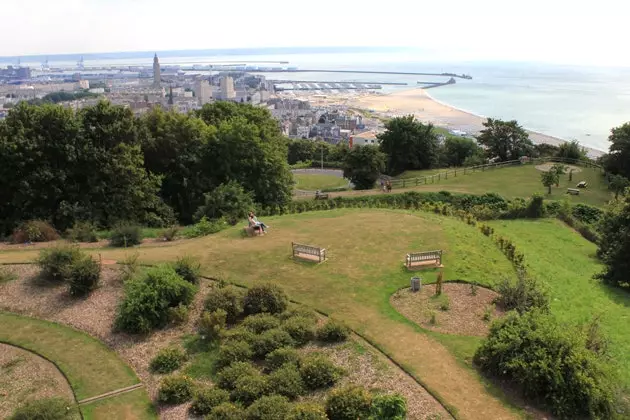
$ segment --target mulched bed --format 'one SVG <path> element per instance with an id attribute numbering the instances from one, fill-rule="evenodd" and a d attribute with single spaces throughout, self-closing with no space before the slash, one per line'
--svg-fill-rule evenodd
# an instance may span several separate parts
<path id="1" fill-rule="evenodd" d="M 498 295 L 495 291 L 481 287 L 477 287 L 476 295 L 471 294 L 471 285 L 460 283 L 443 283 L 442 297 L 435 297 L 435 285 L 424 285 L 421 291 L 413 293 L 409 288 L 400 290 L 391 296 L 390 302 L 394 308 L 404 316 L 420 325 L 424 328 L 444 333 L 471 336 L 484 336 L 488 334 L 490 322 L 483 319 L 486 310 Z M 504 311 L 495 307 L 492 311 L 491 319 L 504 315 Z M 441 309 L 441 305 L 447 299 L 451 308 L 447 310 Z M 431 323 L 432 316 L 435 316 L 436 324 Z"/>
<path id="2" fill-rule="evenodd" d="M 8 418 L 17 407 L 23 405 L 26 401 L 51 397 L 61 397 L 72 403 L 74 399 L 71 388 L 65 378 L 53 364 L 42 358 L 28 351 L 12 346 L 0 343 L 0 384 L 0 419 Z"/>
<path id="3" fill-rule="evenodd" d="M 86 249 L 105 248 L 109 247 L 109 240 L 100 240 L 96 242 L 88 243 L 84 242 L 78 243 L 61 239 L 56 241 L 44 242 L 37 242 L 26 244 L 15 244 L 8 242 L 0 242 L 0 251 L 20 250 L 31 249 L 37 249 L 35 250 L 61 245 L 75 245 L 82 249 Z M 130 248 L 166 246 L 171 246 L 179 243 L 182 239 L 175 241 L 166 241 L 162 238 L 144 238 L 141 244 Z"/>

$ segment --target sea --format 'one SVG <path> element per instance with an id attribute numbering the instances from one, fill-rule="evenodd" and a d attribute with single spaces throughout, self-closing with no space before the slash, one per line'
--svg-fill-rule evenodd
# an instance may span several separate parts
<path id="1" fill-rule="evenodd" d="M 162 65 L 189 64 L 230 63 L 315 70 L 358 70 L 469 74 L 472 80 L 457 79 L 457 83 L 428 90 L 430 95 L 441 102 L 480 116 L 515 120 L 528 129 L 567 140 L 577 140 L 584 146 L 604 151 L 608 150 L 610 129 L 630 121 L 630 67 L 575 66 L 527 62 L 494 62 L 454 61 L 435 58 L 421 50 L 412 49 L 360 48 L 284 48 L 286 49 L 181 51 L 157 51 Z M 347 73 L 266 73 L 267 78 L 291 80 L 337 81 L 365 82 L 369 83 L 384 82 L 406 83 L 406 86 L 384 86 L 383 91 L 387 92 L 418 87 L 417 82 L 445 82 L 449 77 Z M 85 66 L 115 65 L 152 65 L 153 52 L 138 53 L 83 54 Z M 47 57 L 49 66 L 75 64 L 80 55 L 23 57 L 21 63 L 37 69 Z M 0 63 L 15 64 L 15 58 L 0 58 Z M 288 64 L 272 64 L 281 61 Z"/>

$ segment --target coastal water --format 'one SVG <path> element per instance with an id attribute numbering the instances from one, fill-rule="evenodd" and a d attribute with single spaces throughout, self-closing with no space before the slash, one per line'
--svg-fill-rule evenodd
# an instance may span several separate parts
<path id="1" fill-rule="evenodd" d="M 289 61 L 289 64 L 260 64 L 267 66 L 289 66 L 301 69 L 345 69 L 412 72 L 446 72 L 471 74 L 472 80 L 457 80 L 456 84 L 429 90 L 434 98 L 455 107 L 483 116 L 518 120 L 520 124 L 529 129 L 565 139 L 576 139 L 585 146 L 606 151 L 610 129 L 630 120 L 630 68 L 584 67 L 529 63 L 483 62 L 448 62 L 417 52 L 351 52 L 325 52 L 267 54 L 192 56 L 179 57 L 172 52 L 161 60 L 163 67 L 172 64 L 199 64 L 223 61 L 235 63 L 250 61 Z M 417 81 L 446 81 L 446 77 L 333 73 L 267 73 L 268 78 L 291 80 L 385 82 L 404 82 L 407 86 L 385 87 L 384 91 L 415 88 Z M 101 59 L 96 57 L 85 60 L 85 65 L 151 65 L 150 57 L 134 57 L 117 58 L 112 56 Z M 40 62 L 24 63 L 38 68 Z M 50 59 L 49 65 L 64 64 Z"/>

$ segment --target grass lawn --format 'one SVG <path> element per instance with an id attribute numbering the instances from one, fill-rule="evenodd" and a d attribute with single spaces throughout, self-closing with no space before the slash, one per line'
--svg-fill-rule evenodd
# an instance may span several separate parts
<path id="1" fill-rule="evenodd" d="M 580 235 L 557 220 L 544 219 L 533 221 L 500 221 L 490 222 L 497 234 L 511 239 L 520 251 L 525 253 L 525 260 L 532 275 L 549 285 L 552 302 L 552 312 L 562 321 L 573 323 L 582 323 L 590 321 L 596 315 L 601 316 L 602 329 L 611 339 L 611 349 L 619 367 L 618 371 L 626 387 L 630 388 L 630 294 L 626 292 L 604 285 L 592 279 L 593 275 L 601 271 L 602 267 L 595 257 L 596 246 L 582 238 Z"/>
<path id="2" fill-rule="evenodd" d="M 390 295 L 399 288 L 408 286 L 411 274 L 404 269 L 403 260 L 406 252 L 439 249 L 444 250 L 445 280 L 466 279 L 489 285 L 514 275 L 511 265 L 491 241 L 474 228 L 458 220 L 427 213 L 391 210 L 343 209 L 266 218 L 265 222 L 272 226 L 271 233 L 265 237 L 241 238 L 238 226 L 211 236 L 175 243 L 170 246 L 137 248 L 140 260 L 146 264 L 173 260 L 180 255 L 190 254 L 201 258 L 203 274 L 250 286 L 263 281 L 273 281 L 282 285 L 292 298 L 344 320 L 410 371 L 464 418 L 511 418 L 516 415 L 487 389 L 470 366 L 469 360 L 479 342 L 479 338 L 451 336 L 425 331 L 401 315 L 389 304 Z M 330 260 L 318 265 L 294 261 L 291 257 L 291 241 L 326 247 Z M 36 251 L 0 253 L 0 259 L 6 262 L 36 258 Z M 93 250 L 105 258 L 120 260 L 133 251 L 116 249 Z M 420 272 L 425 282 L 434 281 L 437 274 L 433 269 Z M 202 372 L 212 367 L 197 365 L 191 373 Z"/>
<path id="3" fill-rule="evenodd" d="M 301 190 L 306 190 L 310 191 L 331 189 L 348 187 L 348 180 L 337 176 L 325 174 L 294 173 L 293 176 L 296 183 L 295 188 Z"/>
<path id="4" fill-rule="evenodd" d="M 125 364 L 115 353 L 107 348 L 99 341 L 74 329 L 57 324 L 32 318 L 0 312 L 0 341 L 9 344 L 20 346 L 41 355 L 54 362 L 67 377 L 73 389 L 78 400 L 84 399 L 138 383 L 139 381 L 132 369 Z"/>
<path id="5" fill-rule="evenodd" d="M 158 417 L 154 407 L 144 389 L 140 389 L 113 397 L 80 406 L 84 420 L 107 420 L 111 419 L 124 420 L 152 420 Z"/>
<path id="6" fill-rule="evenodd" d="M 451 169 L 442 168 L 438 169 L 416 170 L 408 170 L 397 176 L 396 179 L 406 179 L 423 177 L 430 176 L 450 170 Z"/>

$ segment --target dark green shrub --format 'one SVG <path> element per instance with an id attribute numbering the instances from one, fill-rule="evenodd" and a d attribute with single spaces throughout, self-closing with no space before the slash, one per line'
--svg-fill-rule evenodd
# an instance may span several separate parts
<path id="1" fill-rule="evenodd" d="M 526 217 L 533 218 L 540 218 L 544 217 L 545 213 L 544 200 L 543 196 L 539 194 L 534 194 L 528 202 L 526 212 Z"/>
<path id="2" fill-rule="evenodd" d="M 288 305 L 288 298 L 284 291 L 279 286 L 272 284 L 263 284 L 254 286 L 248 289 L 243 299 L 243 305 L 246 314 L 269 313 L 274 314 L 284 312 Z"/>
<path id="3" fill-rule="evenodd" d="M 72 296 L 84 296 L 88 294 L 92 291 L 97 288 L 100 279 L 101 269 L 100 264 L 93 260 L 90 255 L 80 255 L 68 268 L 65 276 L 69 286 L 69 291 Z"/>
<path id="4" fill-rule="evenodd" d="M 252 376 L 260 373 L 255 366 L 248 362 L 235 362 L 221 370 L 218 374 L 217 379 L 217 386 L 226 390 L 233 390 L 236 382 L 241 376 Z"/>
<path id="5" fill-rule="evenodd" d="M 80 249 L 75 246 L 57 246 L 41 250 L 37 262 L 41 270 L 41 275 L 43 279 L 50 281 L 58 282 L 66 280 L 70 268 L 74 262 L 80 259 L 82 255 Z"/>
<path id="6" fill-rule="evenodd" d="M 233 340 L 220 345 L 219 352 L 217 358 L 217 366 L 220 367 L 228 366 L 234 362 L 241 362 L 251 360 L 253 353 L 251 346 L 246 342 Z"/>
<path id="7" fill-rule="evenodd" d="M 243 314 L 243 299 L 244 291 L 233 286 L 228 286 L 223 288 L 213 288 L 208 294 L 205 303 L 205 308 L 210 312 L 220 309 L 224 310 L 227 315 L 226 319 L 228 323 L 234 323 Z"/>
<path id="8" fill-rule="evenodd" d="M 273 351 L 268 354 L 265 359 L 267 366 L 270 370 L 275 370 L 287 364 L 289 364 L 297 367 L 300 362 L 300 355 L 296 349 L 289 347 L 284 347 Z"/>
<path id="9" fill-rule="evenodd" d="M 593 224 L 598 222 L 604 216 L 604 211 L 596 207 L 589 206 L 584 204 L 579 203 L 572 206 L 572 215 L 578 220 L 584 223 L 589 224 Z"/>
<path id="10" fill-rule="evenodd" d="M 185 228 L 182 233 L 186 238 L 193 238 L 205 236 L 219 232 L 229 226 L 226 221 L 222 219 L 210 221 L 204 215 L 198 222 L 191 226 Z"/>
<path id="11" fill-rule="evenodd" d="M 249 210 L 254 207 L 254 203 L 252 195 L 244 190 L 242 186 L 236 181 L 231 181 L 226 184 L 221 184 L 209 193 L 205 194 L 204 204 L 197 210 L 194 216 L 196 220 L 206 217 L 211 220 L 225 218 L 230 225 L 235 225 L 240 220 L 247 219 Z"/>
<path id="12" fill-rule="evenodd" d="M 511 381 L 519 386 L 525 396 L 534 400 L 545 402 L 554 415 L 560 418 L 610 418 L 613 412 L 615 389 L 615 381 L 603 357 L 588 349 L 588 336 L 584 330 L 561 325 L 550 315 L 537 310 L 533 310 L 522 314 L 511 312 L 505 317 L 494 322 L 487 338 L 477 350 L 474 359 L 481 370 L 494 377 Z"/>
<path id="13" fill-rule="evenodd" d="M 294 340 L 297 345 L 303 345 L 314 339 L 315 335 L 315 326 L 313 321 L 309 319 L 298 317 L 297 316 L 288 319 L 282 324 L 282 329 L 289 333 Z"/>
<path id="14" fill-rule="evenodd" d="M 182 349 L 175 347 L 168 347 L 160 350 L 150 363 L 150 368 L 152 372 L 161 374 L 170 373 L 179 368 L 186 359 L 186 355 Z"/>
<path id="15" fill-rule="evenodd" d="M 141 227 L 131 224 L 119 224 L 113 228 L 110 238 L 110 245 L 114 247 L 128 247 L 141 244 L 143 238 L 142 231 Z"/>
<path id="16" fill-rule="evenodd" d="M 534 278 L 530 277 L 523 273 L 520 273 L 516 281 L 505 279 L 498 287 L 499 297 L 496 298 L 495 302 L 504 309 L 509 310 L 516 310 L 522 313 L 533 308 L 537 308 L 547 311 L 549 310 L 549 299 L 546 291 Z"/>
<path id="17" fill-rule="evenodd" d="M 255 375 L 242 375 L 234 382 L 234 388 L 231 392 L 231 399 L 244 405 L 248 406 L 256 400 L 269 392 L 269 385 L 266 377 L 257 372 Z"/>
<path id="18" fill-rule="evenodd" d="M 169 241 L 168 242 L 176 240 L 178 235 L 181 229 L 177 226 L 172 226 L 167 228 L 162 231 L 161 235 L 165 241 Z"/>
<path id="19" fill-rule="evenodd" d="M 191 378 L 181 375 L 172 375 L 164 378 L 160 384 L 158 392 L 158 402 L 166 404 L 180 404 L 191 400 L 193 396 L 194 384 Z"/>
<path id="20" fill-rule="evenodd" d="M 264 357 L 269 353 L 277 349 L 284 347 L 291 347 L 296 343 L 286 331 L 279 329 L 273 329 L 264 332 L 261 334 L 256 336 L 252 345 L 254 352 L 257 357 Z"/>
<path id="21" fill-rule="evenodd" d="M 285 420 L 291 406 L 286 398 L 278 395 L 273 395 L 269 396 L 264 396 L 254 402 L 246 411 L 246 420 Z"/>
<path id="22" fill-rule="evenodd" d="M 92 223 L 88 222 L 76 222 L 72 228 L 67 230 L 67 236 L 69 240 L 76 242 L 85 242 L 90 243 L 97 242 L 98 238 L 95 227 Z"/>
<path id="23" fill-rule="evenodd" d="M 270 389 L 275 393 L 286 397 L 290 399 L 294 399 L 303 394 L 305 387 L 299 371 L 295 365 L 291 364 L 286 364 L 279 368 L 270 374 L 269 373 L 268 380 Z"/>
<path id="24" fill-rule="evenodd" d="M 371 394 L 362 387 L 353 385 L 333 390 L 329 395 L 326 401 L 326 413 L 330 420 L 354 420 L 368 418 L 370 414 L 372 399 Z"/>
<path id="25" fill-rule="evenodd" d="M 189 311 L 188 306 L 183 304 L 179 304 L 178 306 L 168 308 L 168 323 L 175 325 L 179 325 L 183 324 L 187 322 L 189 318 Z"/>
<path id="26" fill-rule="evenodd" d="M 349 337 L 350 333 L 350 329 L 346 325 L 339 321 L 333 319 L 329 319 L 326 323 L 319 328 L 317 332 L 317 337 L 320 341 L 332 343 L 345 341 Z"/>
<path id="27" fill-rule="evenodd" d="M 388 395 L 377 395 L 372 398 L 371 414 L 374 419 L 385 420 L 405 420 L 407 417 L 407 401 L 401 394 L 392 394 Z"/>
<path id="28" fill-rule="evenodd" d="M 222 335 L 222 339 L 224 342 L 237 341 L 242 341 L 246 342 L 252 346 L 256 344 L 258 337 L 259 336 L 241 326 L 229 329 L 225 331 Z"/>
<path id="29" fill-rule="evenodd" d="M 145 333 L 157 328 L 165 327 L 169 321 L 169 308 L 175 308 L 181 304 L 189 305 L 192 301 L 197 290 L 195 286 L 187 282 L 177 275 L 170 266 L 163 265 L 149 269 L 143 278 L 129 281 L 125 284 L 125 295 L 117 310 L 116 327 L 121 330 L 132 333 Z"/>
<path id="30" fill-rule="evenodd" d="M 72 408 L 73 404 L 61 398 L 54 397 L 28 401 L 14 411 L 9 420 L 62 420 L 74 418 L 76 410 Z"/>
<path id="31" fill-rule="evenodd" d="M 193 414 L 200 416 L 206 415 L 211 413 L 213 409 L 223 403 L 229 402 L 229 392 L 225 390 L 217 388 L 206 388 L 197 391 L 194 396 L 190 409 Z"/>
<path id="32" fill-rule="evenodd" d="M 297 317 L 309 319 L 315 323 L 319 319 L 317 314 L 312 310 L 308 308 L 301 306 L 285 311 L 278 315 L 278 318 L 285 321 L 293 317 Z"/>
<path id="33" fill-rule="evenodd" d="M 220 339 L 221 335 L 225 329 L 227 313 L 222 309 L 218 309 L 212 312 L 204 311 L 202 314 L 198 323 L 198 331 L 204 341 L 205 340 L 211 342 L 217 341 Z"/>
<path id="34" fill-rule="evenodd" d="M 246 317 L 243 321 L 241 325 L 244 327 L 257 334 L 259 334 L 265 331 L 276 328 L 280 326 L 280 320 L 272 315 L 264 313 L 252 315 Z"/>
<path id="35" fill-rule="evenodd" d="M 53 241 L 59 239 L 59 235 L 57 232 L 48 222 L 40 220 L 32 220 L 23 223 L 14 230 L 11 239 L 13 243 L 43 242 Z"/>
<path id="36" fill-rule="evenodd" d="M 201 270 L 201 265 L 197 259 L 193 257 L 189 256 L 185 256 L 177 259 L 173 266 L 176 273 L 185 280 L 193 284 L 198 284 Z"/>
<path id="37" fill-rule="evenodd" d="M 333 385 L 342 377 L 342 370 L 334 365 L 328 358 L 323 355 L 316 354 L 303 358 L 300 364 L 300 371 L 304 384 L 310 389 L 315 389 L 328 387 Z"/>
<path id="38" fill-rule="evenodd" d="M 310 403 L 300 403 L 298 404 L 294 404 L 287 416 L 285 420 L 328 420 L 325 410 L 320 406 L 316 404 Z"/>
<path id="39" fill-rule="evenodd" d="M 225 402 L 221 404 L 214 408 L 210 414 L 206 416 L 205 420 L 241 420 L 245 419 L 245 410 L 239 406 L 232 403 Z"/>

